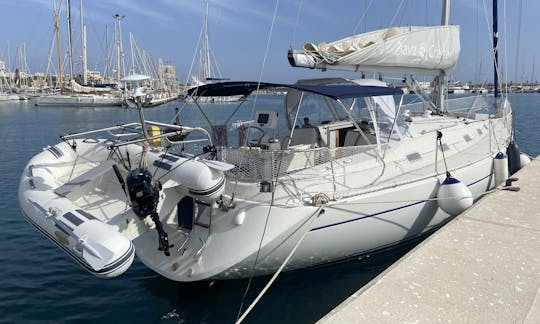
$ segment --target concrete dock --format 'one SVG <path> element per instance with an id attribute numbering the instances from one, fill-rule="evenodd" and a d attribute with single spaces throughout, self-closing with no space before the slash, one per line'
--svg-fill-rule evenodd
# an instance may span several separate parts
<path id="1" fill-rule="evenodd" d="M 465 323 L 540 323 L 540 161 L 538 157 L 513 176 L 520 179 L 512 185 L 520 188 L 519 192 L 500 190 L 486 196 L 475 205 L 416 247 L 392 266 L 354 294 L 320 320 L 320 323 L 432 323 L 440 322 Z"/>

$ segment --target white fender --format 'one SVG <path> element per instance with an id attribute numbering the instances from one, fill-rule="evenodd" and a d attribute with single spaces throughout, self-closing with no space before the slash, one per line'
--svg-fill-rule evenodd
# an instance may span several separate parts
<path id="1" fill-rule="evenodd" d="M 244 222 L 246 214 L 245 210 L 241 210 L 238 214 L 235 215 L 234 220 L 235 225 L 242 225 Z"/>
<path id="2" fill-rule="evenodd" d="M 508 161 L 507 157 L 504 153 L 500 152 L 499 151 L 494 158 L 493 162 L 494 176 L 495 186 L 499 185 L 508 179 L 509 174 L 508 173 Z"/>
<path id="3" fill-rule="evenodd" d="M 450 215 L 455 216 L 459 214 L 471 206 L 472 206 L 473 202 L 472 194 L 468 187 L 458 180 L 454 178 L 449 176 L 442 182 L 438 190 L 438 201 L 439 207 Z"/>
<path id="4" fill-rule="evenodd" d="M 529 155 L 525 153 L 521 152 L 523 153 L 520 153 L 520 169 L 531 162 L 531 159 Z"/>

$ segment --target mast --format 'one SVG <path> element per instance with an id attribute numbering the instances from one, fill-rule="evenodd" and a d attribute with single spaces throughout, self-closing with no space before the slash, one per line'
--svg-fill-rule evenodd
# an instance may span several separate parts
<path id="1" fill-rule="evenodd" d="M 433 95 L 433 99 L 437 108 L 441 111 L 445 110 L 444 104 L 445 86 L 446 79 L 445 72 L 441 71 L 435 78 L 434 82 L 435 84 L 435 90 Z M 449 25 L 450 5 L 450 0 L 442 0 L 442 6 L 441 25 L 445 26 Z"/>
<path id="2" fill-rule="evenodd" d="M 81 35 L 81 39 L 82 45 L 81 43 L 82 53 L 82 81 L 83 85 L 87 85 L 87 58 L 86 37 L 86 26 L 84 25 L 83 14 L 83 0 L 80 0 L 80 17 Z"/>
<path id="3" fill-rule="evenodd" d="M 110 77 L 109 73 L 110 66 L 109 68 L 110 61 L 109 63 L 110 58 L 109 39 L 108 35 L 109 37 L 108 25 L 105 25 L 105 40 L 106 46 L 105 44 L 106 52 L 105 70 L 104 73 L 105 77 L 108 78 Z"/>
<path id="4" fill-rule="evenodd" d="M 59 9 L 56 8 L 56 1 L 54 0 L 53 1 L 54 18 L 57 50 L 58 68 L 57 84 L 58 84 L 60 88 L 62 88 L 63 80 L 63 71 L 62 60 L 61 41 L 60 37 L 59 18 Z"/>
<path id="5" fill-rule="evenodd" d="M 494 63 L 494 97 L 497 98 L 499 97 L 499 90 L 498 67 L 498 0 L 493 0 L 493 41 Z"/>
<path id="6" fill-rule="evenodd" d="M 74 79 L 73 78 L 73 70 L 72 49 L 72 38 L 71 17 L 71 7 L 70 0 L 67 0 L 66 4 L 67 8 L 67 17 L 68 37 L 68 57 L 70 72 L 70 80 Z"/>
<path id="7" fill-rule="evenodd" d="M 535 56 L 533 56 L 533 61 L 532 68 L 531 72 L 530 83 L 533 83 L 534 85 L 535 79 Z"/>
<path id="8" fill-rule="evenodd" d="M 10 48 L 10 43 L 8 39 L 7 44 L 7 60 L 6 69 L 7 71 L 11 71 L 11 65 Z"/>
<path id="9" fill-rule="evenodd" d="M 203 65 L 204 74 L 204 78 L 203 82 L 206 82 L 208 78 L 213 77 L 211 76 L 210 55 L 210 51 L 208 37 L 208 1 L 206 1 L 205 18 L 204 32 L 203 51 L 204 58 Z"/>
<path id="10" fill-rule="evenodd" d="M 112 16 L 116 21 L 115 28 L 115 32 L 116 54 L 117 58 L 116 67 L 116 79 L 119 80 L 125 75 L 124 54 L 123 50 L 121 30 L 121 20 L 126 16 L 122 15 L 116 14 Z"/>
<path id="11" fill-rule="evenodd" d="M 135 74 L 135 57 L 134 42 L 133 35 L 130 31 L 129 33 L 130 41 L 131 63 L 131 69 L 130 74 Z"/>
<path id="12" fill-rule="evenodd" d="M 442 16 L 441 21 L 441 25 L 447 25 L 449 24 L 450 6 L 450 0 L 443 0 Z"/>

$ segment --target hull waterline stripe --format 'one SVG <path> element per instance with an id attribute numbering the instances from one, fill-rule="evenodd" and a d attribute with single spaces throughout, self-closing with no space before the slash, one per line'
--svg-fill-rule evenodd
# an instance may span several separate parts
<path id="1" fill-rule="evenodd" d="M 486 179 L 487 178 L 491 177 L 493 173 L 491 173 L 486 176 L 478 180 L 473 182 L 468 185 L 467 186 L 469 187 L 478 183 Z"/>
<path id="2" fill-rule="evenodd" d="M 406 208 L 426 202 L 428 200 L 423 200 L 414 203 L 398 207 L 392 209 L 386 210 L 372 214 L 344 221 L 332 224 L 322 226 L 311 229 L 310 231 L 315 231 L 335 226 L 364 219 L 373 217 L 390 212 Z"/>
<path id="3" fill-rule="evenodd" d="M 429 201 L 427 200 L 422 200 L 417 202 L 387 210 L 364 216 L 332 224 L 330 224 L 314 228 L 309 231 L 315 231 L 343 224 L 360 220 L 367 218 L 373 217 L 390 212 L 414 206 L 415 205 L 423 203 Z M 469 184 L 467 187 L 469 187 L 482 181 L 488 178 L 493 174 L 491 173 L 486 176 Z"/>

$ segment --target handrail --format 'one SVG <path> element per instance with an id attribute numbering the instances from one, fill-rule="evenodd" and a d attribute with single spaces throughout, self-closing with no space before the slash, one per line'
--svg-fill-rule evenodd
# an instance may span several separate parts
<path id="1" fill-rule="evenodd" d="M 145 121 L 146 124 L 161 127 L 165 127 L 168 131 L 155 136 L 148 137 L 148 140 L 158 139 L 178 135 L 185 135 L 194 131 L 199 131 L 207 138 L 203 139 L 200 139 L 184 141 L 174 141 L 167 139 L 173 144 L 177 144 L 190 143 L 204 141 L 208 141 L 209 145 L 212 146 L 212 141 L 210 133 L 206 129 L 199 127 L 190 127 L 164 123 L 151 121 Z M 141 133 L 132 133 L 115 134 L 110 132 L 112 131 L 128 129 L 132 131 L 143 126 L 138 122 L 134 122 L 125 124 L 88 131 L 64 135 L 59 137 L 64 141 L 87 135 L 105 132 L 112 136 L 121 137 L 137 135 L 141 135 Z M 114 146 L 122 146 L 141 142 L 147 139 L 134 139 L 134 140 L 118 143 Z"/>

